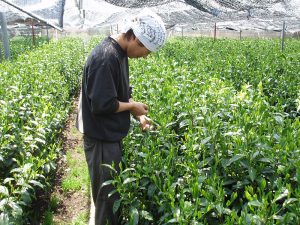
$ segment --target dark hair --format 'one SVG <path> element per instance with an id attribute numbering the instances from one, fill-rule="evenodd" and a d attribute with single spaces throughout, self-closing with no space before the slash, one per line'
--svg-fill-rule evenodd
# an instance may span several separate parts
<path id="1" fill-rule="evenodd" d="M 136 37 L 132 29 L 129 29 L 124 35 L 124 36 L 127 40 L 128 42 L 132 37 L 135 38 Z"/>
<path id="2" fill-rule="evenodd" d="M 132 29 L 128 30 L 124 35 L 125 39 L 128 41 L 132 38 L 134 38 L 135 40 L 136 37 Z M 144 47 L 144 46 L 139 40 L 138 38 L 137 40 L 138 44 L 142 47 Z"/>

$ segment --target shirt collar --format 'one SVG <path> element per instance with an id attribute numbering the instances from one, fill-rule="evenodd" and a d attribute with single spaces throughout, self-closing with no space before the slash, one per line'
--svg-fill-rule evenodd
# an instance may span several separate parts
<path id="1" fill-rule="evenodd" d="M 115 46 L 117 50 L 121 55 L 122 56 L 127 56 L 127 55 L 126 51 L 122 49 L 122 48 L 116 40 L 109 36 L 108 39 L 109 40 L 111 41 L 114 46 Z"/>

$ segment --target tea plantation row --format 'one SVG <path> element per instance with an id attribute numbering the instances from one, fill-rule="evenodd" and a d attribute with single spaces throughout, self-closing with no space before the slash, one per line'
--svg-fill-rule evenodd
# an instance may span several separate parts
<path id="1" fill-rule="evenodd" d="M 171 39 L 164 49 L 145 60 L 130 60 L 130 70 L 135 100 L 146 102 L 150 107 L 149 116 L 154 120 L 155 130 L 142 133 L 134 121 L 129 135 L 124 141 L 124 154 L 121 174 L 112 181 L 122 197 L 115 205 L 115 209 L 122 207 L 124 223 L 133 224 L 299 224 L 300 216 L 300 163 L 299 80 L 300 63 L 299 41 L 287 40 L 286 51 L 281 53 L 279 40 L 243 40 L 242 42 L 233 40 L 219 40 L 215 42 L 210 39 Z M 48 183 L 48 177 L 55 169 L 55 162 L 60 150 L 59 135 L 66 120 L 71 102 L 79 87 L 83 62 L 85 54 L 82 41 L 78 39 L 65 39 L 58 42 L 52 42 L 27 54 L 20 55 L 15 62 L 0 64 L 1 77 L 0 98 L 1 117 L 0 122 L 0 222 L 18 224 L 26 223 L 26 215 L 37 190 L 45 188 Z M 103 38 L 91 39 L 88 47 L 88 51 Z"/>
<path id="2" fill-rule="evenodd" d="M 5 62 L 0 65 L 0 134 L 0 224 L 18 224 L 29 223 L 30 205 L 35 198 L 38 190 L 45 189 L 49 184 L 49 175 L 54 172 L 56 160 L 60 152 L 59 134 L 62 130 L 75 94 L 78 93 L 84 56 L 84 48 L 82 40 L 70 38 L 48 44 L 20 55 L 12 62 Z"/>
<path id="3" fill-rule="evenodd" d="M 137 124 L 133 128 L 124 142 L 124 155 L 121 175 L 116 177 L 113 182 L 122 196 L 115 205 L 115 209 L 122 207 L 124 221 L 128 224 L 274 224 L 300 224 L 300 126 L 299 116 L 300 84 L 300 41 L 288 40 L 286 51 L 281 53 L 279 40 L 219 40 L 215 42 L 209 39 L 185 39 L 183 40 L 170 40 L 164 49 L 145 60 L 131 61 L 132 82 L 134 99 L 150 104 L 150 116 L 155 122 L 156 129 L 142 134 Z"/>
<path id="4" fill-rule="evenodd" d="M 33 44 L 33 40 L 32 37 L 27 37 L 18 36 L 11 38 L 9 41 L 10 52 L 11 58 L 12 60 L 16 60 L 20 54 L 23 54 L 27 52 L 31 51 L 35 48 L 43 45 L 48 43 L 48 41 L 47 37 L 42 37 L 36 36 Z M 0 42 L 0 50 L 3 51 L 4 49 L 2 42 Z M 3 52 L 0 52 L 3 54 L 0 54 L 0 61 L 3 60 L 4 56 Z"/>

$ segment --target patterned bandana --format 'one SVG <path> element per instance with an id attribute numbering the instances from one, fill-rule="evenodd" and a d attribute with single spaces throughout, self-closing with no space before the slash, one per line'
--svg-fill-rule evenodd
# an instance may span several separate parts
<path id="1" fill-rule="evenodd" d="M 139 40 L 146 48 L 152 52 L 155 52 L 162 48 L 166 40 L 166 30 L 163 22 L 161 18 L 156 14 L 150 10 L 146 8 L 141 11 L 135 18 L 130 21 L 125 21 L 125 26 L 123 30 L 125 34 L 128 30 L 132 29 L 135 35 Z"/>

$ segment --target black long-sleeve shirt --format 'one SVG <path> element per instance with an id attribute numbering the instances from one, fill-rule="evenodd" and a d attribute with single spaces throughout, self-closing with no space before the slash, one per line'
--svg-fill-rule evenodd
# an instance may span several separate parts
<path id="1" fill-rule="evenodd" d="M 130 123 L 130 112 L 127 111 L 115 113 L 119 106 L 119 102 L 128 102 L 131 95 L 131 90 L 129 86 L 129 75 L 128 58 L 126 53 L 115 40 L 110 37 L 108 37 L 95 47 L 88 58 L 85 65 L 83 73 L 81 99 L 79 106 L 79 110 L 77 122 L 77 128 L 86 135 L 103 141 L 119 141 L 128 134 Z"/>

